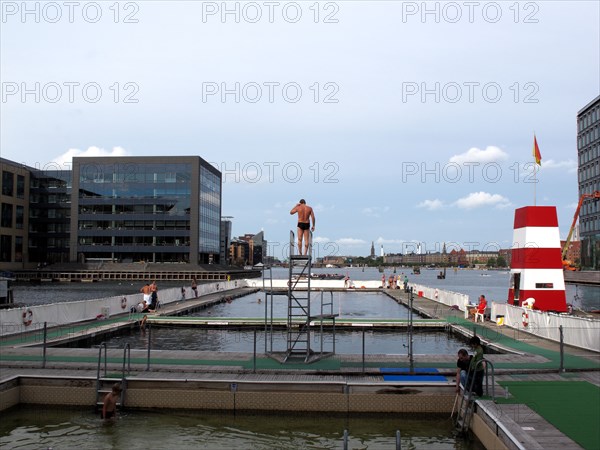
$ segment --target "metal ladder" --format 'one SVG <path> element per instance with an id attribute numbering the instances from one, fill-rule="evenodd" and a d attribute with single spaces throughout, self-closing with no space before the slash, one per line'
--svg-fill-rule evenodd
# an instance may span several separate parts
<path id="1" fill-rule="evenodd" d="M 288 289 L 287 324 L 286 335 L 287 349 L 284 362 L 296 355 L 304 356 L 306 362 L 311 358 L 310 337 L 311 332 L 310 328 L 311 286 L 312 252 L 312 233 L 309 234 L 309 246 L 307 255 L 296 255 L 294 251 L 295 245 L 295 235 L 293 231 L 290 231 L 290 245 Z"/>
<path id="2" fill-rule="evenodd" d="M 294 255 L 295 241 L 295 234 L 290 230 L 290 258 L 288 284 L 288 298 L 286 339 L 287 348 L 283 362 L 294 356 L 304 357 L 304 362 L 314 362 L 335 353 L 335 318 L 339 315 L 333 313 L 333 293 L 329 292 L 330 298 L 326 299 L 326 293 L 321 289 L 319 313 L 315 314 L 311 311 L 312 233 L 309 231 L 309 240 L 308 255 Z M 325 321 L 332 321 L 332 349 L 328 352 L 324 347 L 324 325 Z M 320 346 L 318 351 L 314 351 L 311 347 L 312 326 L 319 325 Z"/>
<path id="3" fill-rule="evenodd" d="M 107 347 L 106 342 L 102 342 L 99 347 L 99 351 L 97 368 L 96 389 L 96 399 L 95 408 L 96 412 L 103 407 L 104 402 L 104 398 L 108 393 L 112 392 L 112 386 L 115 382 L 115 378 L 108 377 L 107 370 Z M 127 380 L 126 375 L 129 375 L 131 368 L 131 350 L 129 342 L 123 347 L 122 375 L 120 380 L 121 390 L 120 398 L 116 405 L 119 410 L 123 409 L 125 402 L 127 387 Z M 104 362 L 104 370 L 102 375 L 101 373 L 102 359 Z M 104 356 L 102 351 L 102 350 L 104 350 Z"/>
<path id="4" fill-rule="evenodd" d="M 343 450 L 348 450 L 349 448 L 349 435 L 348 430 L 344 430 L 343 433 Z M 402 445 L 401 442 L 401 432 L 398 430 L 396 430 L 395 441 L 395 449 L 397 450 L 401 450 Z"/>
<path id="5" fill-rule="evenodd" d="M 492 401 L 495 401 L 495 384 L 494 367 L 491 361 L 484 358 L 476 364 L 476 365 L 473 371 L 469 370 L 467 378 L 468 386 L 465 386 L 456 418 L 455 425 L 461 434 L 466 434 L 469 429 L 471 420 L 474 413 L 475 405 L 475 399 L 472 391 L 474 386 L 475 377 L 474 374 L 479 366 L 483 364 L 485 372 L 484 376 L 485 384 L 485 394 L 489 396 L 489 377 L 488 368 L 490 368 L 491 376 L 491 393 Z"/>

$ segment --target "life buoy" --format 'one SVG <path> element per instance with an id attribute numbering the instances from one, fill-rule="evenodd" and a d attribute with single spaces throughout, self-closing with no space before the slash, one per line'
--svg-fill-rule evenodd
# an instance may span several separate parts
<path id="1" fill-rule="evenodd" d="M 22 313 L 22 317 L 23 323 L 26 327 L 27 326 L 31 325 L 32 321 L 33 313 L 31 309 L 28 309 Z"/>
<path id="2" fill-rule="evenodd" d="M 121 300 L 121 307 L 122 309 L 126 309 L 127 305 L 127 301 L 126 297 L 123 297 Z"/>
<path id="3" fill-rule="evenodd" d="M 525 310 L 522 314 L 522 319 L 523 327 L 528 327 L 529 319 L 528 312 L 526 311 Z"/>
<path id="4" fill-rule="evenodd" d="M 434 296 L 437 301 L 438 298 L 438 289 L 435 289 L 435 291 Z"/>

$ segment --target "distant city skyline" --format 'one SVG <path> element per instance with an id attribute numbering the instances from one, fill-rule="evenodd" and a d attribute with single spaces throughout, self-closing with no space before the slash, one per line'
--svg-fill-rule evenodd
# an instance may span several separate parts
<path id="1" fill-rule="evenodd" d="M 213 2 L 139 2 L 119 3 L 118 8 L 100 2 L 96 9 L 39 3 L 27 13 L 19 2 L 3 2 L 0 35 L 0 76 L 3 94 L 0 106 L 0 148 L 3 158 L 41 168 L 69 166 L 72 156 L 199 156 L 223 172 L 223 216 L 233 216 L 231 235 L 263 232 L 276 257 L 282 257 L 296 224 L 288 211 L 303 197 L 316 213 L 315 241 L 320 256 L 339 254 L 369 255 L 371 242 L 394 254 L 420 243 L 422 252 L 437 251 L 445 241 L 480 250 L 511 246 L 514 209 L 534 203 L 557 206 L 561 237 L 566 237 L 578 198 L 577 171 L 577 112 L 600 93 L 599 2 L 495 2 L 473 5 L 450 2 L 349 2 L 286 3 L 273 8 L 257 3 L 253 10 L 245 3 L 231 3 L 229 13 Z M 535 166 L 532 151 L 534 132 L 542 155 L 541 167 Z"/>

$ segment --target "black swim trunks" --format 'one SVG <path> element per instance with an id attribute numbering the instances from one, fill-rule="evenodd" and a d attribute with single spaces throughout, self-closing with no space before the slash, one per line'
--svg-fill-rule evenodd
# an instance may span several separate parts
<path id="1" fill-rule="evenodd" d="M 297 227 L 302 230 L 308 230 L 310 227 L 310 223 L 308 223 L 298 222 Z"/>

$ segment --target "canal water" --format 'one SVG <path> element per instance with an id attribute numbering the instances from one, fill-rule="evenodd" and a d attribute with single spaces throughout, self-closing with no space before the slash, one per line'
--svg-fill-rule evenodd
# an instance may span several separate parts
<path id="1" fill-rule="evenodd" d="M 123 348 L 126 343 L 134 349 L 172 350 L 184 350 L 230 352 L 253 352 L 255 344 L 258 352 L 270 350 L 270 343 L 265 347 L 264 325 L 259 325 L 256 335 L 253 330 L 192 328 L 177 326 L 161 326 L 152 326 L 151 334 L 137 329 L 131 333 L 109 338 L 106 342 L 109 348 Z M 339 315 L 339 319 L 408 319 L 408 309 L 383 293 L 356 292 L 345 292 L 325 293 L 324 298 L 333 302 L 332 312 Z M 335 338 L 335 354 L 362 354 L 364 344 L 365 354 L 392 354 L 407 355 L 409 339 L 406 329 L 390 330 L 357 327 L 354 331 L 337 330 Z M 271 306 L 265 299 L 265 293 L 258 292 L 234 299 L 230 303 L 224 302 L 203 309 L 190 315 L 190 317 L 204 317 L 216 319 L 240 318 L 258 318 L 264 321 L 266 305 Z M 422 331 L 417 329 L 413 334 L 413 353 L 418 354 L 454 354 L 458 348 L 466 346 L 466 339 L 443 331 Z M 287 296 L 274 296 L 272 317 L 286 319 L 287 311 Z M 274 330 L 272 351 L 285 351 L 287 334 L 285 330 Z M 333 351 L 333 333 L 324 329 L 323 338 L 323 351 Z M 312 329 L 311 348 L 320 351 L 321 335 L 318 329 Z M 315 309 L 320 300 L 320 296 L 316 295 L 312 302 Z M 313 310 L 312 315 L 321 313 Z M 415 320 L 420 317 L 414 314 Z"/>
<path id="2" fill-rule="evenodd" d="M 453 449 L 458 450 L 484 450 L 484 446 L 477 440 L 465 440 L 455 436 L 452 420 L 446 415 L 401 415 L 397 414 L 337 416 L 329 414 L 288 414 L 266 415 L 177 411 L 125 411 L 115 423 L 104 424 L 90 409 L 60 408 L 41 408 L 37 406 L 19 406 L 3 413 L 3 419 L 0 423 L 0 449 L 55 449 L 103 450 L 126 449 L 130 450 L 167 449 L 209 449 L 221 450 L 228 449 L 255 450 L 342 449 L 344 430 L 348 431 L 348 449 L 396 450 L 396 430 L 400 431 L 402 449 L 423 450 Z"/>
<path id="3" fill-rule="evenodd" d="M 393 268 L 386 268 L 384 274 L 388 279 L 390 275 L 407 275 L 410 282 L 469 295 L 471 301 L 476 302 L 480 294 L 485 294 L 488 301 L 504 302 L 507 298 L 510 275 L 508 271 L 487 271 L 462 269 L 456 270 L 448 269 L 444 280 L 437 279 L 438 269 L 432 270 L 422 269 L 420 275 L 413 275 L 410 268 L 397 268 L 395 274 Z M 14 298 L 16 303 L 28 305 L 44 304 L 58 302 L 95 299 L 112 296 L 129 295 L 137 293 L 143 284 L 139 283 L 109 281 L 93 283 L 46 283 L 35 285 L 27 283 L 16 283 L 14 287 Z M 588 286 L 567 284 L 566 288 L 567 302 L 576 308 L 586 311 L 600 309 L 600 286 Z M 338 269 L 313 269 L 313 273 L 322 273 L 348 275 L 353 281 L 368 280 L 381 280 L 382 274 L 375 268 L 361 268 L 353 267 Z M 274 278 L 288 279 L 288 269 L 275 267 L 272 271 Z M 169 288 L 181 286 L 179 282 L 161 282 L 159 288 Z"/>

